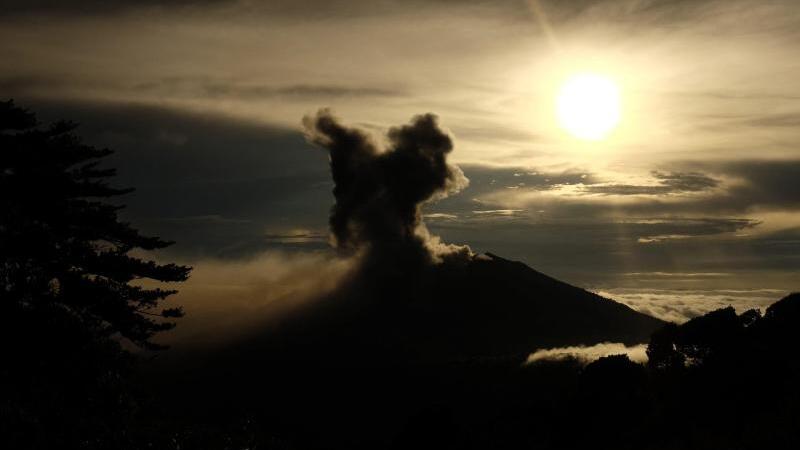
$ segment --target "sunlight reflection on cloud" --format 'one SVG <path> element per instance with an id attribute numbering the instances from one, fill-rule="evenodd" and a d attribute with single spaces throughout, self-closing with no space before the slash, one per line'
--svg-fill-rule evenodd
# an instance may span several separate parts
<path id="1" fill-rule="evenodd" d="M 631 346 L 627 346 L 621 343 L 605 342 L 590 346 L 573 346 L 543 349 L 538 350 L 528 356 L 525 364 L 533 364 L 543 361 L 555 361 L 573 359 L 580 361 L 582 363 L 587 364 L 601 357 L 612 355 L 626 354 L 633 361 L 642 363 L 647 361 L 646 344 Z"/>
<path id="2" fill-rule="evenodd" d="M 654 316 L 663 320 L 680 323 L 714 310 L 732 306 L 740 313 L 749 309 L 759 309 L 763 312 L 768 306 L 787 294 L 785 290 L 773 289 L 727 289 L 705 290 L 668 289 L 613 288 L 596 291 L 599 295 L 610 298 L 627 305 L 640 312 Z"/>

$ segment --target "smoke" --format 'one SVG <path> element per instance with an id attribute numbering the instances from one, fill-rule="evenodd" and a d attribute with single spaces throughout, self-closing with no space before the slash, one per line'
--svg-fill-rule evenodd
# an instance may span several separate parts
<path id="1" fill-rule="evenodd" d="M 344 126 L 325 109 L 303 119 L 309 141 L 328 149 L 335 201 L 329 219 L 331 242 L 338 253 L 266 253 L 249 260 L 237 261 L 203 260 L 195 262 L 193 275 L 173 301 L 185 305 L 187 316 L 176 329 L 163 337 L 165 343 L 182 348 L 205 348 L 248 337 L 254 332 L 281 328 L 284 323 L 301 320 L 306 327 L 315 310 L 332 311 L 351 303 L 353 299 L 385 284 L 398 281 L 390 278 L 396 273 L 390 267 L 398 266 L 403 269 L 427 267 L 431 263 L 472 258 L 473 254 L 467 246 L 448 245 L 429 232 L 422 220 L 421 208 L 427 202 L 443 198 L 464 188 L 469 183 L 460 168 L 447 162 L 447 156 L 453 149 L 453 142 L 449 134 L 439 127 L 436 116 L 429 114 L 414 117 L 410 124 L 390 129 L 386 135 L 386 146 L 379 145 L 365 131 Z"/>
<path id="2" fill-rule="evenodd" d="M 408 125 L 390 128 L 386 136 L 386 145 L 380 145 L 364 131 L 343 125 L 326 109 L 321 109 L 316 115 L 304 117 L 303 121 L 309 141 L 329 151 L 331 172 L 335 186 L 333 192 L 335 199 L 329 221 L 333 246 L 346 254 L 364 252 L 370 258 L 389 256 L 395 261 L 420 262 L 439 262 L 448 257 L 472 255 L 468 247 L 443 244 L 439 238 L 430 234 L 422 220 L 421 207 L 426 203 L 455 193 L 467 186 L 468 182 L 460 168 L 447 162 L 447 156 L 453 149 L 453 142 L 449 134 L 439 127 L 436 115 L 426 114 L 414 117 Z"/>
<path id="3" fill-rule="evenodd" d="M 328 294 L 337 290 L 343 281 L 353 274 L 359 265 L 357 258 L 345 258 L 323 253 L 293 253 L 271 252 L 246 260 L 238 261 L 202 260 L 195 263 L 192 277 L 180 288 L 180 292 L 170 301 L 183 305 L 187 315 L 175 329 L 161 336 L 163 343 L 174 345 L 176 349 L 201 347 L 210 348 L 273 325 L 294 311 L 313 305 Z"/>
<path id="4" fill-rule="evenodd" d="M 605 342 L 590 346 L 577 346 L 561 347 L 538 350 L 527 357 L 526 364 L 534 364 L 541 361 L 555 361 L 569 359 L 574 359 L 579 361 L 585 365 L 603 356 L 623 354 L 627 355 L 632 361 L 643 363 L 647 361 L 646 349 L 648 345 L 642 344 L 629 347 L 621 343 L 615 343 Z"/>

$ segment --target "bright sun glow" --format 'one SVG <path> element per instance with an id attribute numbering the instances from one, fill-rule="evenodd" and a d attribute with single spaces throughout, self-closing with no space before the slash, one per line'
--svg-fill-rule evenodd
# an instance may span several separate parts
<path id="1" fill-rule="evenodd" d="M 558 119 L 562 127 L 576 138 L 587 140 L 600 140 L 606 137 L 616 126 L 620 119 L 620 99 L 619 90 L 616 84 L 608 78 L 599 75 L 588 73 L 574 75 L 567 79 L 561 87 L 558 95 L 556 104 Z"/>

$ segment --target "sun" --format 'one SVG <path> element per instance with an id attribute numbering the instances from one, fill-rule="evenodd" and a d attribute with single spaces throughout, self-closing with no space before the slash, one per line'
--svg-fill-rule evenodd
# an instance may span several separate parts
<path id="1" fill-rule="evenodd" d="M 601 75 L 590 73 L 581 73 L 569 77 L 561 86 L 556 101 L 556 111 L 560 125 L 573 136 L 580 139 L 595 141 L 604 139 L 618 124 L 620 120 L 620 92 L 616 84 L 610 79 Z"/>

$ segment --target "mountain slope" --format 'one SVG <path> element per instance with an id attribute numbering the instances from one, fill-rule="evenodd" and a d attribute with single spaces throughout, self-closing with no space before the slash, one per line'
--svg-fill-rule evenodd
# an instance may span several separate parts
<path id="1" fill-rule="evenodd" d="M 465 262 L 449 262 L 428 267 L 401 270 L 397 267 L 366 267 L 361 274 L 343 285 L 335 294 L 285 318 L 281 324 L 236 345 L 233 353 L 258 347 L 260 354 L 300 362 L 309 359 L 329 365 L 343 363 L 414 362 L 435 363 L 477 358 L 523 358 L 538 348 L 611 342 L 631 344 L 646 342 L 652 332 L 663 325 L 662 321 L 637 312 L 626 306 L 544 275 L 523 264 L 488 254 L 472 258 Z"/>
<path id="2" fill-rule="evenodd" d="M 283 318 L 280 324 L 266 323 L 252 335 L 220 349 L 202 349 L 178 358 L 172 351 L 147 376 L 162 403 L 172 405 L 181 421 L 217 424 L 242 416 L 297 444 L 297 448 L 387 448 L 419 420 L 438 424 L 434 433 L 450 440 L 447 408 L 440 418 L 440 405 L 470 412 L 464 420 L 490 420 L 498 407 L 532 399 L 548 400 L 549 391 L 558 391 L 562 371 L 533 377 L 521 364 L 536 348 L 616 341 L 630 344 L 646 342 L 651 332 L 663 325 L 662 321 L 636 312 L 626 306 L 548 277 L 521 263 L 487 255 L 433 265 L 402 265 L 394 261 L 363 265 L 357 276 L 344 282 L 333 296 L 322 298 Z M 418 448 L 416 444 L 396 448 Z"/>

